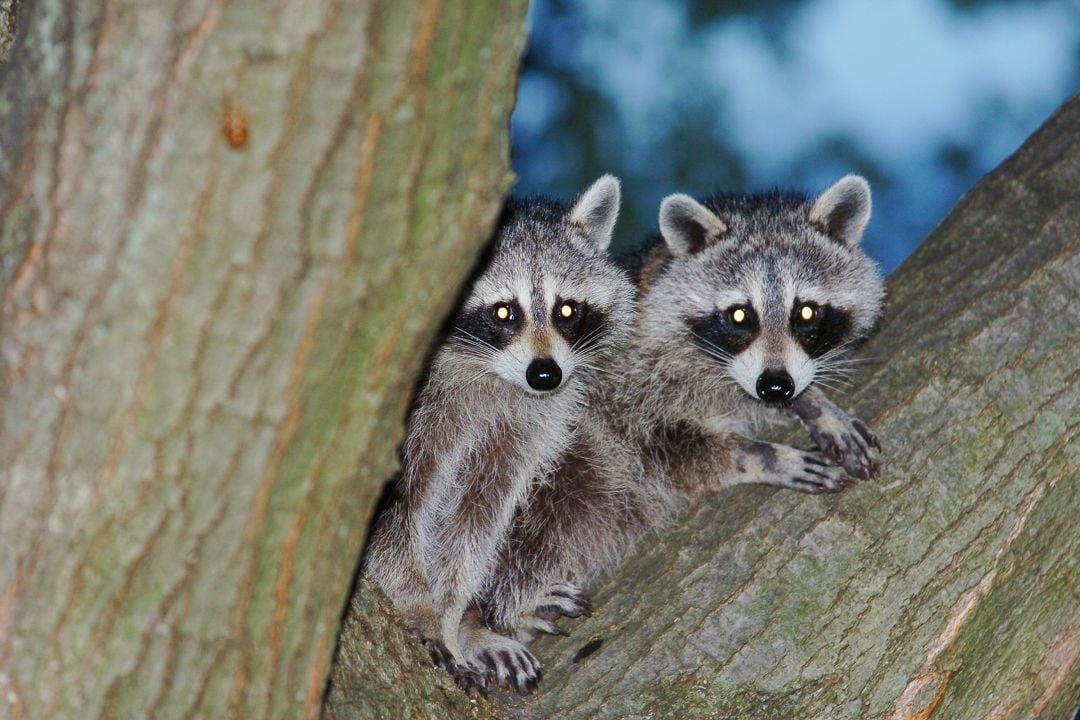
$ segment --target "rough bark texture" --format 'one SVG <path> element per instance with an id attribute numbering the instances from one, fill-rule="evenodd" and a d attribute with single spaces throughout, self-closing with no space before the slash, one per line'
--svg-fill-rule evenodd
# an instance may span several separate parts
<path id="1" fill-rule="evenodd" d="M 877 337 L 861 353 L 867 362 L 842 401 L 874 426 L 885 444 L 885 476 L 837 496 L 809 496 L 763 488 L 744 488 L 717 494 L 670 528 L 647 539 L 594 592 L 595 616 L 572 625 L 573 637 L 535 644 L 546 674 L 537 697 L 498 710 L 510 716 L 553 718 L 784 718 L 926 720 L 1067 718 L 1080 696 L 1080 447 L 1074 442 L 1080 417 L 1080 301 L 1080 99 L 1073 99 L 1010 159 L 977 186 L 890 281 L 890 299 Z M 374 675 L 371 658 L 414 653 L 381 629 L 375 593 L 363 586 L 344 634 L 343 648 L 365 645 L 354 657 L 353 698 L 407 679 Z M 331 693 L 331 706 L 361 711 L 334 713 L 339 718 L 373 717 L 364 705 Z M 461 695 L 441 713 L 450 718 L 461 709 Z M 403 700 L 403 718 L 419 706 Z"/>
<path id="2" fill-rule="evenodd" d="M 6 62 L 11 47 L 15 40 L 16 34 L 16 26 L 21 0 L 0 0 L 0 62 Z"/>
<path id="3" fill-rule="evenodd" d="M 430 338 L 485 238 L 509 182 L 507 129 L 523 35 L 524 1 L 483 3 L 467 1 L 284 0 L 270 4 L 249 0 L 39 0 L 21 7 L 17 43 L 0 75 L 0 716 L 15 718 L 309 718 L 318 715 L 341 616 L 370 513 L 383 481 L 392 474 L 411 386 Z"/>

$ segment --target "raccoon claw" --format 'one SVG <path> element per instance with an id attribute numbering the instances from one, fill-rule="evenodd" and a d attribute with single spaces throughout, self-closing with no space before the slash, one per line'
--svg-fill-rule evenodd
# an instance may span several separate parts
<path id="1" fill-rule="evenodd" d="M 855 482 L 844 475 L 840 467 L 829 464 L 821 453 L 813 452 L 802 452 L 803 466 L 790 479 L 790 487 L 799 491 L 816 494 L 841 492 L 849 488 Z"/>
<path id="2" fill-rule="evenodd" d="M 808 426 L 812 438 L 823 453 L 843 468 L 851 477 L 867 480 L 878 477 L 880 473 L 880 464 L 876 452 L 881 446 L 875 434 L 861 421 L 838 410 L 836 414 Z"/>
<path id="3" fill-rule="evenodd" d="M 482 695 L 487 693 L 487 684 L 483 675 L 468 666 L 456 661 L 453 655 L 442 641 L 428 638 L 420 638 L 420 642 L 428 653 L 434 665 L 446 672 L 453 678 L 456 685 L 465 693 L 476 688 Z"/>
<path id="4" fill-rule="evenodd" d="M 486 697 L 488 689 L 488 680 L 486 676 L 467 666 L 457 664 L 455 670 L 450 673 L 459 689 L 467 693 L 473 689 Z"/>
<path id="5" fill-rule="evenodd" d="M 851 417 L 852 424 L 856 430 L 862 437 L 865 442 L 875 449 L 881 450 L 881 445 L 875 433 L 863 422 L 857 418 Z"/>
<path id="6" fill-rule="evenodd" d="M 428 653 L 434 665 L 453 675 L 458 665 L 447 647 L 441 640 L 437 640 L 426 638 L 420 638 L 420 642 Z"/>
<path id="7" fill-rule="evenodd" d="M 521 695 L 528 695 L 535 691 L 542 677 L 540 662 L 521 644 L 509 638 L 500 638 L 500 642 L 480 652 L 476 658 L 486 667 L 485 680 L 488 684 L 514 690 Z"/>

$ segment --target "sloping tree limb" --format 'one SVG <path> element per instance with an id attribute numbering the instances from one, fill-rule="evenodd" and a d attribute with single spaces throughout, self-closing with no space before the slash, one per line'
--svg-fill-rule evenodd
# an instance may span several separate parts
<path id="1" fill-rule="evenodd" d="M 252 0 L 41 0 L 21 7 L 17 44 L 0 72 L 0 609 L 0 716 L 14 718 L 298 718 L 318 715 L 346 597 L 375 498 L 395 465 L 403 417 L 424 350 L 485 238 L 509 184 L 507 126 L 523 39 L 524 2 L 477 3 L 465 1 L 285 0 L 270 5 Z"/>

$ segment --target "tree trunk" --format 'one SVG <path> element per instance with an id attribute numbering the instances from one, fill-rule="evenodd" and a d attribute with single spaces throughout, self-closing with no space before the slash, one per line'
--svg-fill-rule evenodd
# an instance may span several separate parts
<path id="1" fill-rule="evenodd" d="M 0 691 L 0 716 L 15 718 L 290 718 L 318 716 L 341 616 L 374 500 L 395 467 L 405 409 L 426 347 L 487 234 L 509 183 L 507 129 L 523 33 L 524 2 L 308 0 L 40 1 L 23 5 L 9 62 L 0 69 Z"/>
<path id="2" fill-rule="evenodd" d="M 546 670 L 540 693 L 522 703 L 508 699 L 507 715 L 549 718 L 782 718 L 936 720 L 1067 718 L 1080 695 L 1080 483 L 1078 364 L 1080 353 L 1080 95 L 1058 112 L 1020 151 L 980 183 L 892 278 L 884 322 L 861 356 L 869 360 L 840 404 L 852 407 L 876 429 L 885 446 L 885 476 L 836 496 L 809 496 L 761 487 L 720 492 L 670 527 L 643 541 L 608 579 L 593 587 L 595 616 L 571 625 L 573 637 L 539 642 L 534 647 Z M 405 680 L 373 667 L 371 657 L 416 655 L 378 615 L 380 599 L 364 585 L 343 634 L 342 656 L 353 655 L 353 692 L 330 693 L 332 717 L 378 717 L 355 710 L 347 701 L 397 682 L 410 718 L 418 683 L 447 682 L 431 669 L 418 670 Z"/>

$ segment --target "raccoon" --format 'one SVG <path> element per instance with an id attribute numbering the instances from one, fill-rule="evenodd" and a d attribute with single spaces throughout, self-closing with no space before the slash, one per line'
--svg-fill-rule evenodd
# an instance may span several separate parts
<path id="1" fill-rule="evenodd" d="M 885 287 L 878 267 L 859 247 L 871 210 L 870 186 L 861 176 L 846 176 L 812 201 L 795 194 L 774 193 L 751 196 L 719 196 L 702 204 L 685 195 L 670 195 L 660 204 L 660 229 L 666 245 L 647 262 L 647 293 L 638 334 L 647 351 L 631 372 L 647 389 L 623 399 L 650 419 L 652 454 L 682 482 L 695 486 L 715 486 L 718 472 L 727 469 L 724 483 L 761 482 L 813 492 L 842 490 L 847 484 L 840 468 L 856 479 L 878 476 L 877 440 L 866 426 L 830 403 L 823 390 L 848 370 L 850 348 L 870 332 L 880 312 Z M 763 418 L 778 410 L 794 413 L 823 453 L 807 453 L 786 446 L 749 440 Z M 676 451 L 688 440 L 694 440 L 685 456 Z M 701 460 L 726 460 L 719 465 Z"/>
<path id="2" fill-rule="evenodd" d="M 486 628 L 474 604 L 489 580 L 514 513 L 534 481 L 548 475 L 571 438 L 571 430 L 583 412 L 585 391 L 630 332 L 634 292 L 631 280 L 606 254 L 621 200 L 618 179 L 604 175 L 571 207 L 547 200 L 510 201 L 505 208 L 488 255 L 476 274 L 432 359 L 429 374 L 412 410 L 403 451 L 403 470 L 374 529 L 365 560 L 365 571 L 389 596 L 437 664 L 451 673 L 462 687 L 484 686 L 490 677 L 508 685 L 512 666 L 517 689 L 527 691 L 539 678 L 539 664 L 523 645 Z"/>
<path id="3" fill-rule="evenodd" d="M 483 604 L 488 625 L 525 642 L 541 632 L 560 633 L 555 619 L 579 615 L 589 604 L 584 588 L 591 577 L 610 566 L 638 536 L 661 525 L 689 500 L 707 490 L 743 483 L 764 483 L 807 492 L 835 492 L 848 486 L 851 477 L 867 479 L 879 475 L 878 441 L 868 427 L 830 402 L 823 390 L 850 367 L 844 354 L 869 333 L 878 318 L 884 291 L 878 266 L 858 247 L 872 210 L 869 184 L 859 176 L 846 176 L 812 201 L 794 194 L 719 196 L 701 203 L 685 195 L 671 195 L 662 202 L 659 221 L 662 240 L 636 259 L 639 309 L 630 351 L 618 357 L 607 380 L 589 387 L 589 409 L 571 446 L 548 482 L 535 485 L 528 501 L 522 505 Z M 820 450 L 804 450 L 754 439 L 761 421 L 776 413 L 793 415 L 804 424 Z"/>

